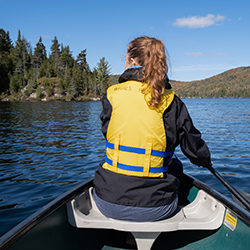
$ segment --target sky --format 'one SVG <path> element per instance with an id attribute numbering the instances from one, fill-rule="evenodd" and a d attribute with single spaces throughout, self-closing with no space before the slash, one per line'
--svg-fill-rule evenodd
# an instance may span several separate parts
<path id="1" fill-rule="evenodd" d="M 56 36 L 60 44 L 69 46 L 75 59 L 83 49 L 87 49 L 87 60 L 92 70 L 96 66 L 102 56 L 111 65 L 111 74 L 121 74 L 124 70 L 126 50 L 130 41 L 139 36 L 151 36 L 163 41 L 167 49 L 169 70 L 168 74 L 170 79 L 184 81 L 199 80 L 207 78 L 233 68 L 250 65 L 250 0 L 244 0 L 188 0 L 80 0 L 59 0 L 35 0 L 0 0 L 0 27 L 9 32 L 14 45 L 17 38 L 19 28 L 22 36 L 31 44 L 33 50 L 40 37 L 40 35 L 49 55 L 52 39 Z"/>

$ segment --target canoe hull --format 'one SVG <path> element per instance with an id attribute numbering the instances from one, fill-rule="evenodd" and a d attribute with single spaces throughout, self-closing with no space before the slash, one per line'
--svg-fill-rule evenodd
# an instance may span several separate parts
<path id="1" fill-rule="evenodd" d="M 85 190 L 92 186 L 92 181 L 87 181 L 58 198 L 27 219 L 9 232 L 0 238 L 0 246 L 4 249 L 17 250 L 22 249 L 31 250 L 35 249 L 39 250 L 46 249 L 78 249 L 136 249 L 136 244 L 131 233 L 108 229 L 86 229 L 73 227 L 69 224 L 67 214 L 67 202 L 81 193 Z M 237 224 L 234 230 L 230 229 L 226 222 L 218 229 L 214 230 L 181 230 L 161 233 L 154 243 L 152 249 L 195 249 L 199 248 L 206 249 L 248 249 L 250 242 L 249 214 L 246 210 L 242 209 L 236 204 L 208 187 L 204 184 L 187 176 L 186 177 L 186 183 L 189 188 L 187 199 L 192 202 L 198 191 L 202 189 L 219 199 L 237 218 Z"/>

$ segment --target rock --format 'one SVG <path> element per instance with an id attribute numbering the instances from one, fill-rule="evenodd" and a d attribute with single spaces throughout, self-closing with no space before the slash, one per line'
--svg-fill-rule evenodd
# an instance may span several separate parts
<path id="1" fill-rule="evenodd" d="M 48 93 L 44 90 L 42 92 L 43 96 L 45 96 L 45 98 L 48 97 Z"/>
<path id="2" fill-rule="evenodd" d="M 94 98 L 90 98 L 90 100 L 95 101 L 99 101 L 101 99 L 98 97 L 92 97 Z"/>
<path id="3" fill-rule="evenodd" d="M 32 99 L 36 99 L 37 98 L 37 94 L 35 92 L 33 93 L 28 97 Z"/>
<path id="4" fill-rule="evenodd" d="M 55 92 L 54 97 L 59 98 L 63 98 L 63 95 L 58 93 L 56 93 Z"/>

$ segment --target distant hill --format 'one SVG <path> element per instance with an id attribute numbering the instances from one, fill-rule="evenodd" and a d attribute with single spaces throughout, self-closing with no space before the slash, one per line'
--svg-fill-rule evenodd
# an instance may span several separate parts
<path id="1" fill-rule="evenodd" d="M 191 81 L 187 82 L 170 80 L 171 85 L 173 90 L 175 91 L 178 96 L 186 98 L 250 98 L 250 67 L 240 67 L 233 69 L 229 70 L 222 73 L 209 78 L 197 81 Z M 119 75 L 111 75 L 111 83 L 115 85 L 118 81 Z"/>
<path id="2" fill-rule="evenodd" d="M 212 98 L 250 98 L 250 67 L 240 67 L 233 69 L 229 70 L 222 73 L 206 79 L 198 81 L 183 82 L 177 81 L 170 81 L 171 84 L 177 95 L 181 97 L 189 97 Z"/>

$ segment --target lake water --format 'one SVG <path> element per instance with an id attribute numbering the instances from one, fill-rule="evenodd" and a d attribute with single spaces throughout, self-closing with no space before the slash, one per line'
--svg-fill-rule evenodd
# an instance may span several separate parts
<path id="1" fill-rule="evenodd" d="M 103 159 L 105 152 L 104 139 L 101 133 L 99 117 L 102 108 L 100 102 L 48 102 L 0 103 L 0 235 L 56 197 L 79 183 L 93 176 L 99 162 Z M 186 104 L 195 125 L 202 133 L 211 151 L 215 168 L 234 186 L 250 193 L 250 140 L 249 136 L 250 128 L 250 99 L 182 99 Z M 178 147 L 175 154 L 183 161 L 185 172 L 203 181 L 229 197 L 231 196 L 224 187 L 208 170 L 192 165 L 183 155 Z"/>

